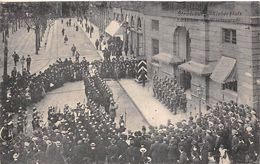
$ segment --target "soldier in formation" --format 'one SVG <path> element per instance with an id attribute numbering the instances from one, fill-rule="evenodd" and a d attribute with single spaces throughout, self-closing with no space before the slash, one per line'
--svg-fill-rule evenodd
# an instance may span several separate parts
<path id="1" fill-rule="evenodd" d="M 178 109 L 179 110 L 185 112 L 187 111 L 187 100 L 185 92 L 183 88 L 177 83 L 176 79 L 173 80 L 169 78 L 166 75 L 163 79 L 158 77 L 156 74 L 153 79 L 153 91 L 154 97 L 155 97 L 160 101 L 167 106 L 169 110 L 175 114 L 177 114 Z"/>

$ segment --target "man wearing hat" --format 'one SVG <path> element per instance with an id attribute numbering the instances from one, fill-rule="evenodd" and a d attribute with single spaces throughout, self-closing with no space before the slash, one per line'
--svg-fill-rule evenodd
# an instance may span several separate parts
<path id="1" fill-rule="evenodd" d="M 209 148 L 209 144 L 207 140 L 205 139 L 203 139 L 203 143 L 201 145 L 201 149 L 200 147 L 201 151 L 201 164 L 208 164 L 209 160 L 208 158 Z"/>
<path id="2" fill-rule="evenodd" d="M 121 135 L 121 136 L 117 142 L 117 145 L 119 149 L 119 160 L 121 163 L 125 163 L 127 158 L 127 151 L 128 145 L 126 141 L 126 138 Z"/>
<path id="3" fill-rule="evenodd" d="M 112 120 L 114 121 L 116 116 L 116 112 L 118 108 L 118 105 L 114 102 L 113 98 L 111 101 L 109 113 Z"/>
<path id="4" fill-rule="evenodd" d="M 125 125 L 126 127 L 125 122 L 123 116 L 124 115 L 120 115 L 119 126 L 119 132 L 124 132 L 126 128 Z"/>
<path id="5" fill-rule="evenodd" d="M 116 141 L 117 140 L 113 139 L 112 138 L 111 143 L 108 147 L 107 149 L 108 153 L 107 151 L 108 155 L 108 162 L 114 164 L 117 162 L 119 155 L 119 149 L 117 145 L 116 146 Z"/>
<path id="6" fill-rule="evenodd" d="M 158 140 L 154 140 L 156 141 L 151 145 L 150 150 L 150 152 L 152 159 L 153 162 L 157 163 L 161 162 L 159 161 L 160 159 L 160 152 L 158 151 L 160 151 L 159 147 L 160 147 L 159 141 Z"/>
<path id="7" fill-rule="evenodd" d="M 180 158 L 179 156 L 178 164 L 187 164 L 189 161 L 188 157 L 186 153 L 187 152 L 185 152 L 183 147 L 181 147 L 179 148 L 180 154 Z"/>

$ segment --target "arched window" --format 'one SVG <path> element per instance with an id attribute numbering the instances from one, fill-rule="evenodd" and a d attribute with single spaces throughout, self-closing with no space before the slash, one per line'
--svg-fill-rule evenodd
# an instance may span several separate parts
<path id="1" fill-rule="evenodd" d="M 135 25 L 133 15 L 131 18 L 131 27 L 134 27 Z"/>
<path id="2" fill-rule="evenodd" d="M 187 61 L 186 62 L 191 60 L 190 55 L 190 40 L 189 33 L 185 27 L 178 26 L 180 27 L 177 27 L 174 33 L 174 38 L 173 42 L 174 44 L 173 46 L 174 50 L 174 54 L 175 54 L 185 61 Z"/>
<path id="3" fill-rule="evenodd" d="M 137 25 L 137 29 L 140 30 L 142 29 L 141 19 L 139 18 L 138 17 Z"/>

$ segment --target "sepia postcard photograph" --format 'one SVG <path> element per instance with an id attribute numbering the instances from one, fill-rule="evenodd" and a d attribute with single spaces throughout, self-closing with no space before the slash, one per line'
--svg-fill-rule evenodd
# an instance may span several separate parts
<path id="1" fill-rule="evenodd" d="M 16 1 L 0 0 L 0 164 L 260 164 L 260 1 L 93 1 L 62 1 L 24 0 Z"/>

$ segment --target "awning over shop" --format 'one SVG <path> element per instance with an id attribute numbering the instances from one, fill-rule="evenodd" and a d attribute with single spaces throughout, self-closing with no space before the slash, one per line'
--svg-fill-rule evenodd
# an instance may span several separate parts
<path id="1" fill-rule="evenodd" d="M 117 35 L 118 36 L 123 35 L 123 29 L 122 24 L 114 20 L 112 21 L 111 22 L 107 27 L 106 26 L 105 32 L 109 34 L 111 37 L 112 35 L 112 37 Z"/>
<path id="2" fill-rule="evenodd" d="M 183 60 L 179 58 L 179 57 L 175 55 L 171 55 L 166 53 L 160 53 L 152 57 L 152 59 L 159 62 L 160 64 L 160 62 L 168 64 L 175 64 L 182 63 L 183 61 Z"/>
<path id="3" fill-rule="evenodd" d="M 151 62 L 151 65 L 155 67 L 159 67 L 161 66 L 157 63 Z"/>
<path id="4" fill-rule="evenodd" d="M 232 58 L 222 56 L 218 63 L 217 64 L 213 72 L 210 77 L 213 81 L 215 81 L 219 83 L 224 83 L 234 81 L 236 81 L 236 71 L 235 67 L 236 63 L 236 60 Z"/>
<path id="5" fill-rule="evenodd" d="M 195 73 L 199 75 L 207 75 L 211 74 L 213 69 L 211 65 L 206 65 L 192 61 L 191 61 L 184 63 L 178 66 L 178 68 L 182 69 L 186 71 Z"/>

